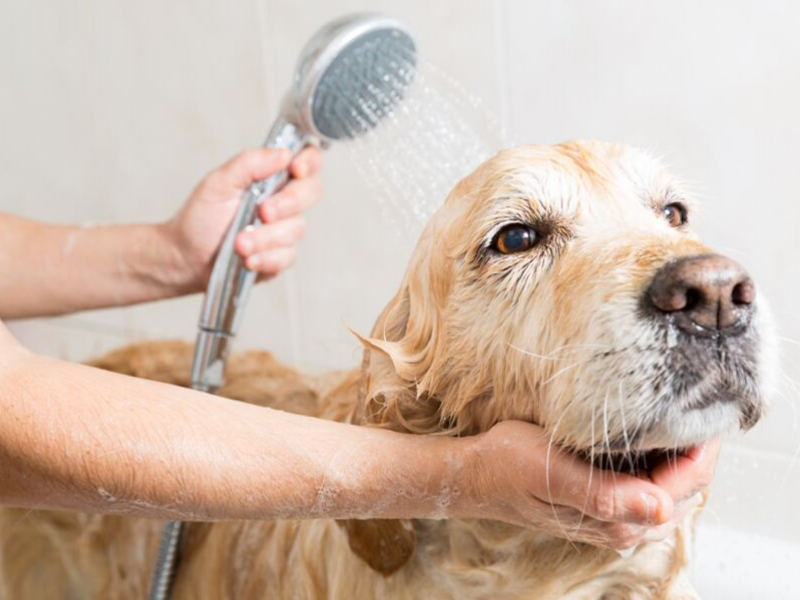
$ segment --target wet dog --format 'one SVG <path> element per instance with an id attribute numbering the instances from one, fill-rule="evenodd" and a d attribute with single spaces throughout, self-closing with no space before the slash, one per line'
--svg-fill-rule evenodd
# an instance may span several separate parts
<path id="1" fill-rule="evenodd" d="M 504 150 L 457 184 L 423 232 L 399 291 L 380 316 L 371 334 L 360 338 L 365 348 L 361 369 L 327 378 L 308 378 L 280 365 L 264 352 L 232 358 L 223 395 L 281 409 L 414 433 L 479 434 L 502 420 L 518 419 L 542 425 L 557 445 L 609 469 L 638 471 L 734 428 L 750 429 L 762 416 L 771 378 L 773 338 L 768 313 L 743 267 L 705 247 L 692 231 L 693 208 L 690 196 L 672 176 L 646 154 L 621 145 L 582 142 Z M 456 520 L 440 521 L 287 521 L 190 524 L 174 599 L 342 598 L 449 599 L 527 598 L 541 600 L 683 599 L 696 597 L 683 577 L 685 532 L 680 528 L 668 541 L 641 545 L 631 557 L 496 522 Z M 134 518 L 39 512 L 20 520 L 18 511 L 2 510 L 2 586 L 9 598 L 143 598 L 150 578 L 160 523 Z M 124 349 L 95 362 L 98 367 L 187 386 L 192 352 L 187 344 L 154 342 Z"/>

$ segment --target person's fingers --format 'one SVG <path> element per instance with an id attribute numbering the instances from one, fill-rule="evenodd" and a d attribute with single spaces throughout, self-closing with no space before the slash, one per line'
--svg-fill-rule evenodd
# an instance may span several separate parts
<path id="1" fill-rule="evenodd" d="M 245 262 L 247 268 L 258 273 L 263 276 L 273 276 L 280 273 L 289 267 L 294 263 L 297 249 L 293 246 L 275 248 L 254 254 L 248 257 Z"/>
<path id="2" fill-rule="evenodd" d="M 701 504 L 703 500 L 702 495 L 698 493 L 693 496 L 676 507 L 675 515 L 668 523 L 655 527 L 646 529 L 642 541 L 649 542 L 655 542 L 662 541 L 671 535 L 678 526 L 683 522 L 685 518 Z"/>
<path id="3" fill-rule="evenodd" d="M 563 453 L 553 452 L 549 462 L 550 481 L 548 485 L 549 497 L 545 499 L 557 504 L 573 507 L 600 521 L 619 521 L 652 525 L 664 523 L 671 518 L 673 511 L 673 500 L 666 492 L 648 481 L 622 473 L 615 473 L 594 467 L 579 458 Z"/>
<path id="4" fill-rule="evenodd" d="M 322 183 L 318 177 L 310 177 L 310 178 L 294 180 L 289 183 L 279 192 L 264 201 L 259 209 L 259 215 L 264 223 L 271 223 L 300 214 L 315 204 L 322 194 Z"/>
<path id="5" fill-rule="evenodd" d="M 264 148 L 243 151 L 235 156 L 209 176 L 210 182 L 216 187 L 227 187 L 233 189 L 245 189 L 254 182 L 268 177 L 283 169 L 287 168 L 291 159 L 291 153 L 286 149 Z"/>
<path id="6" fill-rule="evenodd" d="M 310 177 L 319 172 L 322 162 L 322 153 L 320 149 L 314 146 L 307 146 L 292 162 L 290 168 L 291 175 L 296 178 L 301 178 Z"/>
<path id="7" fill-rule="evenodd" d="M 722 442 L 718 438 L 694 447 L 685 455 L 664 462 L 650 472 L 650 477 L 653 482 L 668 493 L 675 502 L 688 498 L 707 487 L 713 478 L 715 468 Z"/>
<path id="8" fill-rule="evenodd" d="M 238 235 L 235 241 L 235 248 L 238 254 L 244 259 L 276 248 L 292 246 L 302 239 L 306 232 L 306 223 L 302 217 L 295 217 L 264 225 L 256 228 L 249 228 Z"/>
<path id="9" fill-rule="evenodd" d="M 516 523 L 546 533 L 574 541 L 624 552 L 630 550 L 643 543 L 661 541 L 669 537 L 684 520 L 702 501 L 702 495 L 698 494 L 677 506 L 672 518 L 666 523 L 656 526 L 650 526 L 621 522 L 607 522 L 590 517 L 573 508 L 555 505 L 549 506 L 544 510 L 537 508 L 531 521 Z"/>

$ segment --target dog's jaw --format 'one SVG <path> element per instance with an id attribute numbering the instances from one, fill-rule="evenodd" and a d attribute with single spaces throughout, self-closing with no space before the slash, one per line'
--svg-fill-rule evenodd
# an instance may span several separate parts
<path id="1" fill-rule="evenodd" d="M 670 327 L 657 326 L 640 316 L 628 315 L 602 323 L 594 323 L 592 330 L 600 333 L 594 338 L 584 338 L 577 343 L 599 351 L 588 351 L 553 366 L 550 385 L 544 387 L 544 417 L 555 441 L 586 456 L 630 454 L 635 455 L 655 451 L 677 452 L 737 429 L 749 430 L 764 413 L 773 378 L 771 367 L 774 361 L 768 317 L 766 306 L 759 306 L 758 314 L 743 335 L 729 339 L 696 339 L 688 337 Z M 637 342 L 617 348 L 613 340 L 620 332 Z"/>

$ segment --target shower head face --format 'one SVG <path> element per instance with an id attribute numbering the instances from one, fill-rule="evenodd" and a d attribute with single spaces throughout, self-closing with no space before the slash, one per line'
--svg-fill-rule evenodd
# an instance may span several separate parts
<path id="1" fill-rule="evenodd" d="M 301 123 L 310 133 L 328 141 L 354 138 L 374 128 L 403 98 L 416 70 L 416 45 L 407 30 L 398 21 L 375 15 L 358 15 L 332 22 L 317 33 L 306 47 L 301 57 L 296 74 L 294 96 Z"/>

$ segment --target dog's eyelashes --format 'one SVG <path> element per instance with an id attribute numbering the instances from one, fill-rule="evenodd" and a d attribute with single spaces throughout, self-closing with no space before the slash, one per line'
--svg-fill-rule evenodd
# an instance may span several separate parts
<path id="1" fill-rule="evenodd" d="M 668 204 L 662 208 L 662 214 L 669 224 L 673 227 L 680 227 L 686 224 L 688 220 L 688 212 L 686 207 L 682 203 L 676 202 Z"/>
<path id="2" fill-rule="evenodd" d="M 532 227 L 522 224 L 511 224 L 502 228 L 496 235 L 492 241 L 491 248 L 503 254 L 512 254 L 526 251 L 534 247 L 539 239 L 539 235 Z"/>

